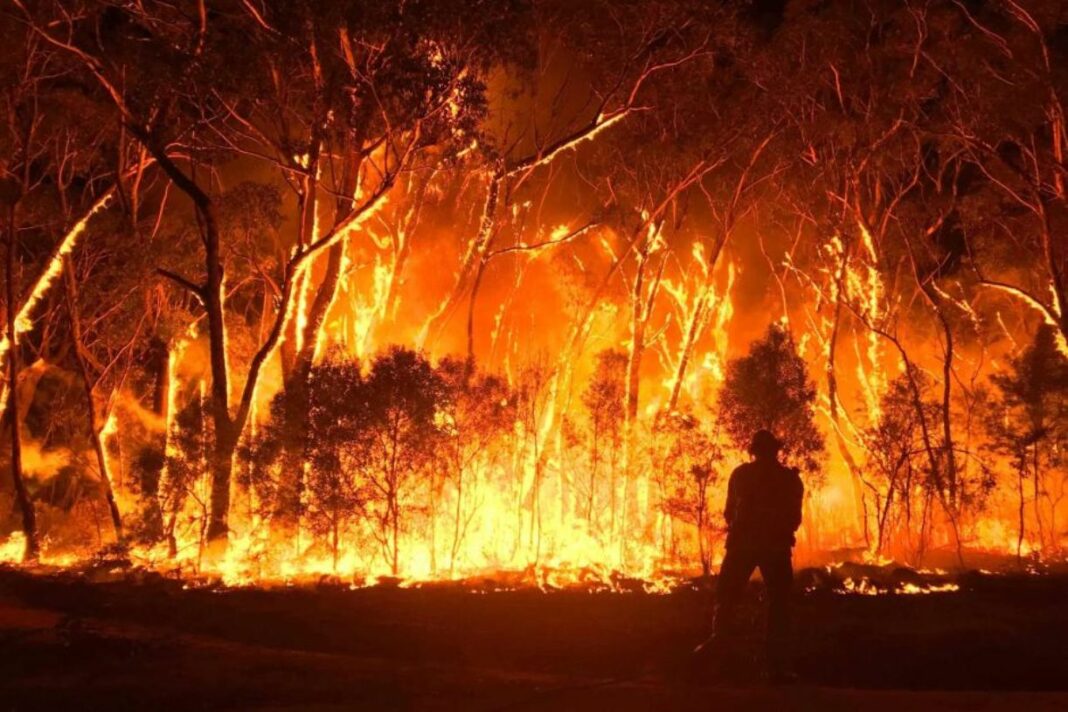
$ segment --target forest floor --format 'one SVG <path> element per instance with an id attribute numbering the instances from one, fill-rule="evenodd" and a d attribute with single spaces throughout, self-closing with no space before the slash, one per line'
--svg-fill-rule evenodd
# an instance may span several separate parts
<path id="1" fill-rule="evenodd" d="M 688 651 L 702 638 L 708 596 L 692 589 L 669 594 L 516 591 L 474 592 L 455 585 L 415 588 L 311 586 L 269 589 L 190 588 L 153 576 L 99 577 L 2 569 L 0 573 L 0 707 L 6 710 L 62 709 L 152 710 L 163 709 L 332 710 L 365 709 L 548 710 L 761 709 L 788 710 L 1067 710 L 1068 698 L 1068 576 L 965 576 L 959 591 L 921 595 L 848 595 L 799 583 L 796 608 L 798 685 L 774 688 L 760 681 L 756 632 L 743 642 L 741 661 L 726 679 L 696 666 Z M 744 616 L 755 631 L 760 612 L 759 585 L 755 584 Z"/>

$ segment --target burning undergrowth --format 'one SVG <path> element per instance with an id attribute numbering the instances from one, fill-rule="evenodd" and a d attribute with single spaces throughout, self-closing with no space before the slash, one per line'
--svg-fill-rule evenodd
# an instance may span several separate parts
<path id="1" fill-rule="evenodd" d="M 167 583 L 181 589 L 225 590 L 250 588 L 275 589 L 389 589 L 462 592 L 482 595 L 507 592 L 538 591 L 545 593 L 602 593 L 666 595 L 685 591 L 714 592 L 716 576 L 692 576 L 683 571 L 663 572 L 648 578 L 639 578 L 597 567 L 529 567 L 519 570 L 494 570 L 448 579 L 408 579 L 386 575 L 375 576 L 301 572 L 282 578 L 233 578 L 224 574 L 190 570 L 179 565 L 151 565 L 116 549 L 83 559 L 71 555 L 46 557 L 35 565 L 17 564 L 17 548 L 23 544 L 16 539 L 1 550 L 8 555 L 0 566 L 36 575 L 97 583 Z M 1007 576 L 1043 576 L 1059 569 L 1033 564 L 1024 569 L 1010 567 L 998 572 L 987 570 L 953 571 L 938 569 L 917 569 L 890 562 L 879 564 L 843 562 L 824 566 L 800 568 L 795 575 L 795 590 L 806 595 L 917 595 L 960 592 L 975 586 L 979 582 Z"/>

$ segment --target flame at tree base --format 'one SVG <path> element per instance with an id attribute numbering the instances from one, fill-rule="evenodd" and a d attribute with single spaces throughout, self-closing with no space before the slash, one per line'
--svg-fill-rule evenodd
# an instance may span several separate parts
<path id="1" fill-rule="evenodd" d="M 684 590 L 714 590 L 714 572 L 711 578 L 694 571 L 660 571 L 639 577 L 596 564 L 545 563 L 521 568 L 490 568 L 447 576 L 403 577 L 371 573 L 355 566 L 355 556 L 347 556 L 335 566 L 331 556 L 309 556 L 287 559 L 240 551 L 235 545 L 228 548 L 226 554 L 215 560 L 182 555 L 170 558 L 165 546 L 131 548 L 88 555 L 50 550 L 47 544 L 39 561 L 29 564 L 20 563 L 26 539 L 18 531 L 0 543 L 0 565 L 39 574 L 67 573 L 95 580 L 140 580 L 145 573 L 172 580 L 192 588 L 262 588 L 328 586 L 352 589 L 369 588 L 437 588 L 479 594 L 525 590 L 664 595 Z M 1011 563 L 1008 557 L 986 554 L 999 560 L 1004 568 L 957 571 L 906 567 L 891 561 L 845 562 L 797 569 L 795 586 L 806 595 L 876 596 L 950 594 L 967 590 L 971 581 L 1013 574 L 1031 576 L 1054 573 L 1064 567 L 1029 560 L 1025 565 Z"/>

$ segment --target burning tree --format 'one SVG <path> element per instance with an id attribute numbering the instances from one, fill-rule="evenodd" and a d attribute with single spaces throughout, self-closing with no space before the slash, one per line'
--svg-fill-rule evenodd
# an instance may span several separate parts
<path id="1" fill-rule="evenodd" d="M 407 169 L 417 154 L 438 142 L 462 141 L 469 106 L 477 115 L 481 85 L 474 76 L 489 44 L 472 41 L 500 20 L 499 14 L 457 3 L 457 13 L 403 12 L 403 6 L 357 17 L 320 8 L 284 8 L 277 19 L 285 33 L 248 6 L 241 15 L 209 16 L 203 4 L 195 23 L 176 13 L 144 14 L 132 7 L 117 20 L 101 12 L 74 18 L 57 7 L 59 19 L 50 24 L 19 4 L 37 36 L 80 62 L 114 104 L 125 126 L 151 155 L 175 187 L 192 201 L 204 250 L 204 281 L 193 280 L 167 270 L 160 272 L 196 297 L 205 310 L 209 338 L 214 428 L 211 540 L 224 543 L 228 530 L 231 467 L 235 451 L 250 416 L 261 370 L 289 329 L 308 278 L 306 274 L 320 254 L 332 249 L 381 205 L 400 171 Z M 222 118 L 210 123 L 199 148 L 208 159 L 218 136 L 230 150 L 258 155 L 256 143 L 284 151 L 282 157 L 270 160 L 296 181 L 303 214 L 294 248 L 282 264 L 281 275 L 274 277 L 279 301 L 270 327 L 250 359 L 236 407 L 231 402 L 225 298 L 225 243 L 219 227 L 217 197 L 195 172 L 182 169 L 168 150 L 168 139 L 212 113 Z M 307 119 L 311 139 L 290 137 L 286 121 L 275 135 L 241 110 L 246 96 L 231 96 L 244 69 L 278 90 L 277 58 L 289 57 L 306 71 L 313 90 L 313 116 Z M 76 29 L 106 21 L 112 23 L 110 56 L 120 56 L 133 45 L 122 42 L 135 33 L 158 50 L 140 55 L 138 87 L 156 92 L 145 104 L 121 91 L 107 64 L 77 42 Z M 321 169 L 319 157 L 329 136 L 327 129 L 336 131 L 343 170 L 333 227 L 317 234 L 317 182 Z M 235 68 L 218 48 L 233 32 L 257 39 L 260 63 Z M 318 302 L 322 313 L 329 306 L 341 254 L 335 250 Z M 317 46 L 323 36 L 342 45 L 333 65 L 325 68 Z M 360 162 L 368 155 L 374 159 L 372 186 L 359 183 Z M 46 29 L 58 25 L 69 30 L 63 39 Z M 315 330 L 321 327 L 321 316 L 311 315 Z M 301 35 L 311 23 L 310 35 Z"/>

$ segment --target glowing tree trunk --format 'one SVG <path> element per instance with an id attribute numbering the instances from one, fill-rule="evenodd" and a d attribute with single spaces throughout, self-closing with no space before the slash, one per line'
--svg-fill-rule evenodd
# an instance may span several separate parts
<path id="1" fill-rule="evenodd" d="M 646 347 L 646 329 L 659 288 L 660 279 L 666 262 L 662 260 L 660 267 L 651 284 L 646 289 L 646 271 L 652 252 L 655 247 L 654 242 L 659 239 L 660 224 L 649 226 L 650 233 L 645 244 L 638 250 L 636 268 L 631 289 L 631 301 L 630 346 L 628 354 L 624 411 L 624 427 L 626 442 L 626 453 L 629 451 L 638 414 L 641 363 Z"/>
<path id="2" fill-rule="evenodd" d="M 76 247 L 79 239 L 86 229 L 91 218 L 107 206 L 115 194 L 116 188 L 112 187 L 96 200 L 90 208 L 62 237 L 50 257 L 45 269 L 37 278 L 27 297 L 17 311 L 15 321 L 15 336 L 21 336 L 32 324 L 31 317 L 36 307 L 47 293 L 62 269 L 62 259 Z M 5 334 L 0 341 L 0 362 L 5 358 L 12 342 L 10 334 Z"/>
<path id="3" fill-rule="evenodd" d="M 295 435 L 288 443 L 285 469 L 287 478 L 293 480 L 285 485 L 290 491 L 282 499 L 281 506 L 291 510 L 284 513 L 284 518 L 299 522 L 304 510 L 303 497 L 305 470 L 305 448 L 308 436 L 307 412 L 310 406 L 308 382 L 320 342 L 321 332 L 334 299 L 340 279 L 346 241 L 341 239 L 326 250 L 325 271 L 310 305 L 305 304 L 305 295 L 301 294 L 296 310 L 305 309 L 299 318 L 291 320 L 291 336 L 283 343 L 291 352 L 288 368 L 283 366 L 288 428 Z M 305 190 L 299 243 L 306 246 L 317 240 L 318 182 L 315 178 L 320 169 L 318 151 L 310 162 Z M 338 222 L 349 216 L 353 208 L 353 197 L 358 183 L 360 162 L 354 149 L 346 157 L 335 213 L 334 229 L 338 228 Z M 310 289 L 313 263 L 309 265 L 299 291 L 305 292 Z M 287 361 L 283 353 L 283 365 Z"/>
<path id="4" fill-rule="evenodd" d="M 621 562 L 626 563 L 626 547 L 629 518 L 632 508 L 639 517 L 644 513 L 633 499 L 634 489 L 640 485 L 636 480 L 635 454 L 637 450 L 637 430 L 641 366 L 646 347 L 646 330 L 658 292 L 666 260 L 661 258 L 659 268 L 646 287 L 646 272 L 652 255 L 660 249 L 662 220 L 658 220 L 648 225 L 646 236 L 636 253 L 636 262 L 630 297 L 631 305 L 630 344 L 628 351 L 624 398 L 623 445 L 623 489 L 620 495 L 619 537 L 621 548 Z"/>
<path id="5" fill-rule="evenodd" d="M 846 292 L 846 277 L 848 273 L 853 240 L 836 255 L 839 263 L 836 267 L 833 289 L 833 314 L 830 333 L 826 338 L 826 362 L 825 371 L 827 380 L 829 416 L 832 424 L 832 430 L 837 448 L 848 468 L 854 500 L 855 515 L 866 544 L 870 547 L 870 536 L 863 482 L 859 465 L 845 436 L 844 430 L 847 426 L 842 417 L 843 407 L 839 393 L 837 373 L 837 349 L 845 303 L 848 296 Z"/>
<path id="6" fill-rule="evenodd" d="M 644 249 L 653 226 L 662 223 L 667 211 L 677 198 L 716 166 L 700 158 L 688 172 L 666 187 L 661 201 L 643 217 L 642 221 L 630 235 L 620 251 L 613 255 L 609 267 L 591 292 L 571 326 L 549 387 L 550 401 L 542 430 L 548 432 L 559 431 L 558 421 L 567 411 L 571 395 L 574 364 L 578 362 L 593 323 L 595 310 L 615 276 L 622 270 L 625 262 L 633 252 Z M 617 502 L 617 488 L 613 483 L 612 490 L 613 512 L 618 504 L 626 508 L 626 502 Z M 625 481 L 629 462 L 625 452 L 622 463 Z M 628 437 L 624 426 L 623 447 L 626 451 Z M 628 408 L 629 394 L 623 404 L 624 409 Z M 637 396 L 637 387 L 630 390 Z M 613 514 L 613 522 L 618 518 Z"/>
<path id="7" fill-rule="evenodd" d="M 752 151 L 749 162 L 739 178 L 731 197 L 723 211 L 721 228 L 718 237 L 712 245 L 704 267 L 704 280 L 690 316 L 690 320 L 683 336 L 683 342 L 679 352 L 679 358 L 673 378 L 673 383 L 666 409 L 669 412 L 676 410 L 684 380 L 696 346 L 701 337 L 708 322 L 713 299 L 715 270 L 724 247 L 730 239 L 741 210 L 742 200 L 751 184 L 750 177 L 753 168 L 776 133 L 774 130 Z"/>
<path id="8" fill-rule="evenodd" d="M 676 411 L 682 388 L 695 347 L 707 324 L 713 295 L 709 285 L 704 285 L 694 304 L 687 327 L 685 331 L 677 365 L 672 381 L 672 387 L 670 396 L 666 406 L 668 412 Z M 713 258 L 709 270 L 714 269 L 715 261 Z"/>
<path id="9" fill-rule="evenodd" d="M 299 250 L 315 240 L 318 223 L 319 199 L 318 201 L 321 141 L 314 137 L 311 142 L 313 150 L 303 165 L 303 174 L 300 178 L 298 193 L 298 223 L 296 233 L 296 242 Z M 298 354 L 304 350 L 306 331 L 302 320 L 306 315 L 305 300 L 310 287 L 314 263 L 304 273 L 297 290 L 299 318 L 291 320 L 278 347 L 284 382 L 288 384 L 296 372 Z"/>
<path id="10" fill-rule="evenodd" d="M 424 327 L 421 337 L 435 339 L 447 323 L 452 313 L 463 297 L 472 287 L 472 281 L 480 279 L 484 266 L 485 255 L 495 229 L 497 208 L 502 182 L 505 178 L 503 166 L 499 166 L 491 172 L 477 233 L 469 245 L 454 286 L 449 295 L 441 304 Z M 468 339 L 468 348 L 469 358 L 473 349 L 473 337 L 469 318 Z"/>

